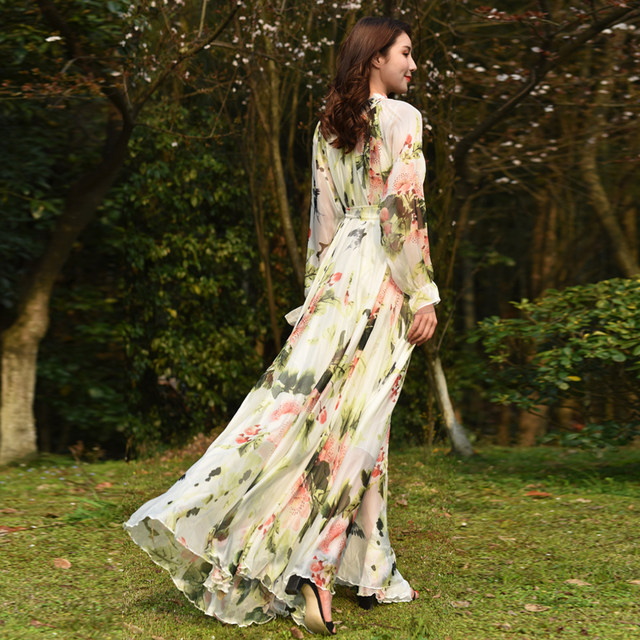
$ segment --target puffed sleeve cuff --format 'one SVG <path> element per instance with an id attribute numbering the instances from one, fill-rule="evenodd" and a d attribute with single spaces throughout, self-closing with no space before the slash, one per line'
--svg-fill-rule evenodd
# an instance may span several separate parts
<path id="1" fill-rule="evenodd" d="M 440 300 L 439 291 L 437 285 L 433 282 L 432 282 L 425 285 L 424 287 L 414 294 L 410 296 L 409 305 L 411 310 L 414 314 L 421 308 L 425 306 L 438 303 Z"/>

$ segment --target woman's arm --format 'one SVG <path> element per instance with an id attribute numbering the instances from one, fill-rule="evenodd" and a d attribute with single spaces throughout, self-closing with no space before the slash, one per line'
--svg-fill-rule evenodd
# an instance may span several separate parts
<path id="1" fill-rule="evenodd" d="M 314 135 L 312 157 L 312 194 L 310 216 L 309 238 L 306 259 L 305 282 L 305 297 L 308 292 L 323 256 L 327 248 L 333 239 L 337 228 L 344 216 L 343 210 L 336 192 L 325 150 L 325 144 L 318 124 Z"/>
<path id="2" fill-rule="evenodd" d="M 418 111 L 405 102 L 394 102 L 392 106 L 392 113 L 383 127 L 383 135 L 389 138 L 393 162 L 384 184 L 380 216 L 382 244 L 385 250 L 392 276 L 397 285 L 408 295 L 410 308 L 416 315 L 408 337 L 411 343 L 420 344 L 432 336 L 437 321 L 433 305 L 440 300 L 438 289 L 434 281 L 425 216 L 426 210 L 423 187 L 425 175 L 425 163 L 422 151 L 422 118 Z"/>

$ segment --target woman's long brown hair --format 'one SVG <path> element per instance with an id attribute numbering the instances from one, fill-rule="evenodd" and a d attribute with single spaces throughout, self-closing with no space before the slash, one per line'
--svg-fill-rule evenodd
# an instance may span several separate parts
<path id="1" fill-rule="evenodd" d="M 331 143 L 335 148 L 343 149 L 348 154 L 356 145 L 358 141 L 370 135 L 369 81 L 372 59 L 379 53 L 386 56 L 388 50 L 402 32 L 411 37 L 411 29 L 409 25 L 401 21 L 386 17 L 366 17 L 359 20 L 341 46 L 338 57 L 336 75 L 327 95 L 325 109 L 320 118 L 322 135 L 328 140 L 335 135 Z"/>

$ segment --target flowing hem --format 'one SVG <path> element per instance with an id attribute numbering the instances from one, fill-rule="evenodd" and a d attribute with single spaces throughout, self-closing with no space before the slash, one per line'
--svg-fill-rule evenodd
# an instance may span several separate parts
<path id="1" fill-rule="evenodd" d="M 291 595 L 284 593 L 284 586 L 281 595 L 273 590 L 273 586 L 267 586 L 261 578 L 252 576 L 245 566 L 239 567 L 234 575 L 221 566 L 216 558 L 209 558 L 196 551 L 180 540 L 173 529 L 159 519 L 149 516 L 145 516 L 134 524 L 124 523 L 123 527 L 134 543 L 146 553 L 154 563 L 168 572 L 174 584 L 190 602 L 205 614 L 225 624 L 231 624 L 241 627 L 248 627 L 254 624 L 266 624 L 279 616 L 292 618 L 296 623 L 309 631 L 304 623 L 305 611 L 305 598 L 300 594 Z M 180 567 L 180 563 L 176 561 L 179 557 L 177 552 L 166 559 L 160 558 L 138 539 L 137 532 L 140 528 L 144 529 L 144 523 L 153 523 L 154 527 L 168 537 L 174 545 L 193 555 L 195 561 L 200 561 L 210 566 L 211 570 L 207 576 L 200 584 L 203 590 L 210 594 L 212 602 L 218 592 L 223 592 L 226 596 L 233 588 L 231 582 L 236 578 L 259 584 L 262 591 L 270 595 L 272 600 L 266 600 L 262 608 L 262 618 L 247 621 L 224 616 L 218 611 L 213 611 L 211 606 L 207 606 L 205 598 L 190 597 L 185 588 L 185 581 L 177 574 L 176 569 Z M 373 591 L 378 603 L 410 602 L 412 597 L 396 596 L 387 597 L 386 593 L 392 585 L 381 587 L 349 581 L 336 575 L 328 591 L 335 595 L 334 584 L 356 588 L 358 596 L 362 589 Z M 292 572 L 279 582 L 285 586 L 293 575 L 313 581 L 312 574 L 301 572 Z M 215 582 L 211 580 L 212 570 L 218 570 L 223 577 Z M 385 595 L 378 597 L 381 591 Z"/>

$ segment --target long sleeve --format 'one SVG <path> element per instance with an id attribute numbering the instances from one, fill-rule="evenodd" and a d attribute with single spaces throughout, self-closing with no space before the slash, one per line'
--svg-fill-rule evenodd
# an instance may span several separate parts
<path id="1" fill-rule="evenodd" d="M 304 283 L 306 296 L 320 264 L 324 253 L 333 239 L 337 228 L 344 216 L 344 212 L 336 191 L 329 167 L 329 163 L 326 151 L 326 145 L 318 124 L 314 136 L 312 158 L 312 193 L 310 219 L 309 238 L 306 259 L 305 279 Z"/>
<path id="2" fill-rule="evenodd" d="M 422 118 L 418 111 L 406 103 L 399 102 L 391 120 L 383 129 L 384 136 L 389 136 L 393 163 L 384 183 L 380 212 L 381 238 L 393 279 L 403 292 L 409 296 L 410 308 L 414 313 L 423 306 L 440 301 L 438 289 L 433 279 L 433 270 L 430 258 L 428 236 L 425 218 L 426 209 L 423 188 L 426 169 L 422 149 Z"/>

